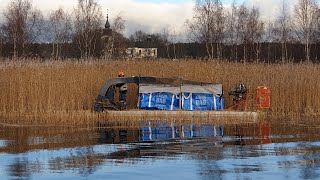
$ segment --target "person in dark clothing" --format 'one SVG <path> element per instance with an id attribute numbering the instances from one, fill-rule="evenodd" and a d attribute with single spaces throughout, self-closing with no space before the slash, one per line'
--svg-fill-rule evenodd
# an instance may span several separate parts
<path id="1" fill-rule="evenodd" d="M 119 87 L 119 99 L 120 107 L 125 108 L 126 108 L 126 97 L 128 86 L 126 83 L 121 83 L 123 84 L 118 84 L 117 87 Z M 125 76 L 124 72 L 119 72 L 118 77 L 123 77 Z"/>

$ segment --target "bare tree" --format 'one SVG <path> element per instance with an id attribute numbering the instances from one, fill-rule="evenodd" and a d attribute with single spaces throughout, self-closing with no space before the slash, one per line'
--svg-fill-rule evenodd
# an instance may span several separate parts
<path id="1" fill-rule="evenodd" d="M 237 28 L 240 42 L 243 46 L 243 60 L 246 61 L 247 59 L 247 45 L 249 42 L 249 34 L 247 26 L 247 24 L 249 17 L 249 10 L 243 5 L 241 5 L 238 10 L 237 13 L 237 20 L 238 20 L 237 24 Z"/>
<path id="2" fill-rule="evenodd" d="M 238 9 L 236 5 L 236 0 L 234 0 L 231 6 L 231 10 L 228 13 L 226 19 L 226 37 L 225 39 L 227 44 L 231 46 L 231 56 L 230 54 L 231 59 L 233 59 L 237 60 L 238 58 L 238 52 L 239 32 L 237 28 L 238 24 L 237 13 Z"/>
<path id="3" fill-rule="evenodd" d="M 4 23 L 2 26 L 4 33 L 8 42 L 13 44 L 13 58 L 15 58 L 19 55 L 25 55 L 25 51 L 28 45 L 32 42 L 36 41 L 40 34 L 43 27 L 43 17 L 41 11 L 37 10 L 32 7 L 32 3 L 28 0 L 12 0 L 6 9 L 4 13 Z"/>
<path id="4" fill-rule="evenodd" d="M 261 47 L 261 43 L 263 36 L 264 27 L 264 23 L 260 20 L 260 16 L 259 9 L 253 7 L 250 11 L 244 4 L 239 7 L 239 8 L 237 16 L 238 21 L 237 24 L 237 29 L 239 32 L 239 37 L 240 41 L 243 46 L 243 59 L 245 62 L 249 59 L 248 58 L 249 53 L 248 52 L 250 47 L 253 47 L 252 48 L 255 53 L 256 58 L 255 56 L 256 61 L 259 61 L 260 51 Z"/>
<path id="5" fill-rule="evenodd" d="M 310 47 L 317 29 L 316 23 L 318 18 L 318 6 L 315 0 L 299 0 L 298 4 L 295 7 L 295 20 L 296 33 L 299 40 L 303 43 L 305 47 L 304 49 L 305 53 L 306 61 L 310 61 Z"/>
<path id="6" fill-rule="evenodd" d="M 163 29 L 161 34 L 159 35 L 161 35 L 161 39 L 162 39 L 164 44 L 166 48 L 167 58 L 170 59 L 170 44 L 169 40 L 170 32 L 169 27 Z"/>
<path id="7" fill-rule="evenodd" d="M 285 63 L 285 60 L 288 60 L 288 50 L 287 45 L 292 39 L 293 38 L 292 35 L 293 28 L 291 16 L 288 8 L 288 4 L 287 0 L 282 0 L 281 10 L 280 14 L 275 23 L 274 32 L 275 38 L 277 42 L 281 43 L 281 59 L 282 63 Z"/>
<path id="8" fill-rule="evenodd" d="M 75 41 L 81 53 L 81 57 L 83 58 L 87 58 L 93 56 L 94 54 L 98 39 L 100 38 L 99 31 L 100 25 L 102 21 L 102 15 L 101 8 L 95 0 L 78 0 L 78 5 L 76 9 L 74 11 L 75 17 L 73 21 L 74 25 L 75 33 L 74 41 Z"/>
<path id="9" fill-rule="evenodd" d="M 253 47 L 253 49 L 255 53 L 255 59 L 258 63 L 260 59 L 261 45 L 263 38 L 264 28 L 264 24 L 260 19 L 260 14 L 259 9 L 258 9 L 254 7 L 251 10 L 249 17 L 248 26 L 248 30 L 250 35 L 249 37 L 249 41 Z"/>
<path id="10" fill-rule="evenodd" d="M 196 5 L 194 8 L 194 15 L 192 20 L 188 20 L 186 21 L 186 25 L 188 29 L 189 34 L 189 38 L 194 41 L 201 43 L 205 43 L 208 57 L 212 60 L 212 54 L 210 50 L 211 40 L 210 34 L 211 20 L 211 12 L 208 10 L 212 7 L 211 2 L 210 0 L 208 1 L 203 1 L 205 2 L 197 1 L 196 0 Z M 202 4 L 205 3 L 207 4 Z"/>
<path id="11" fill-rule="evenodd" d="M 212 32 L 211 32 L 213 35 L 214 41 L 216 44 L 216 56 L 218 59 L 222 58 L 223 54 L 223 43 L 225 36 L 225 24 L 226 18 L 224 13 L 224 9 L 221 0 L 216 0 L 214 1 L 213 18 L 213 25 Z"/>
<path id="12" fill-rule="evenodd" d="M 179 34 L 177 34 L 175 29 L 173 28 L 171 31 L 171 33 L 169 33 L 169 43 L 171 42 L 173 46 L 173 58 L 176 59 L 177 59 L 176 51 L 176 47 L 177 39 L 179 36 Z"/>
<path id="13" fill-rule="evenodd" d="M 57 59 L 60 57 L 61 53 L 62 44 L 69 42 L 71 40 L 72 30 L 72 24 L 71 20 L 70 15 L 66 13 L 61 8 L 49 14 L 49 30 L 51 33 L 53 39 L 52 48 L 52 56 Z"/>
<path id="14" fill-rule="evenodd" d="M 142 42 L 146 40 L 148 35 L 148 34 L 142 31 L 143 30 L 139 30 L 135 32 L 129 37 L 130 41 L 135 42 Z"/>
<path id="15" fill-rule="evenodd" d="M 136 46 L 143 47 L 156 47 L 160 45 L 163 46 L 165 46 L 165 42 L 167 41 L 167 36 L 162 33 L 150 34 L 146 34 L 148 33 L 141 31 L 143 30 L 138 30 L 129 37 L 130 41 Z"/>
<path id="16" fill-rule="evenodd" d="M 317 11 L 316 26 L 316 31 L 315 35 L 313 39 L 315 40 L 316 48 L 315 46 L 316 50 L 317 51 L 318 51 L 318 47 L 320 40 L 320 8 L 318 8 Z M 317 53 L 315 58 L 318 60 L 319 60 L 318 54 Z"/>
<path id="17" fill-rule="evenodd" d="M 118 15 L 114 18 L 112 27 L 113 31 L 114 32 L 119 34 L 123 34 L 123 33 L 125 29 L 125 21 L 121 15 L 120 14 Z"/>
<path id="18" fill-rule="evenodd" d="M 275 40 L 276 33 L 275 32 L 274 22 L 272 21 L 267 21 L 265 24 L 265 25 L 264 42 L 267 43 L 267 62 L 270 63 L 271 61 L 271 50 L 272 42 L 276 41 Z M 272 57 L 273 59 L 275 58 L 273 57 Z"/>
<path id="19" fill-rule="evenodd" d="M 215 54 L 217 58 L 221 58 L 222 54 L 222 44 L 224 36 L 225 21 L 225 17 L 224 15 L 222 2 L 219 0 L 197 0 L 194 10 L 194 16 L 192 20 L 193 21 L 187 20 L 186 24 L 189 30 L 189 34 L 192 39 L 198 42 L 205 43 L 208 55 L 210 59 L 214 59 Z"/>
<path id="20" fill-rule="evenodd" d="M 0 29 L 0 58 L 2 55 L 3 49 L 2 49 L 5 42 L 5 40 L 3 34 L 4 34 L 1 28 Z"/>
<path id="21" fill-rule="evenodd" d="M 126 47 L 124 40 L 123 33 L 125 29 L 125 21 L 120 14 L 114 18 L 113 23 L 111 27 L 112 27 L 112 31 L 113 47 L 112 46 L 113 56 L 116 57 L 120 57 L 122 56 L 124 51 Z"/>
<path id="22" fill-rule="evenodd" d="M 320 6 L 317 10 L 316 15 L 317 13 L 316 17 L 317 16 L 316 20 L 316 24 L 317 28 L 315 29 L 317 29 L 316 32 L 316 38 L 318 42 L 320 38 L 319 34 L 320 36 Z"/>

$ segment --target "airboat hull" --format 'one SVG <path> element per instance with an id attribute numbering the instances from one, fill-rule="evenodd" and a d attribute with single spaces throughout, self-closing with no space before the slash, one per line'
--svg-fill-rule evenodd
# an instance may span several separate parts
<path id="1" fill-rule="evenodd" d="M 204 122 L 222 124 L 228 124 L 233 123 L 231 124 L 244 123 L 255 123 L 259 121 L 261 113 L 257 112 L 251 112 L 229 111 L 161 111 L 139 110 L 129 110 L 125 111 L 105 111 L 109 119 L 128 120 L 132 119 L 141 121 L 162 120 L 179 120 L 183 121 L 186 120 L 190 120 L 200 122 Z"/>

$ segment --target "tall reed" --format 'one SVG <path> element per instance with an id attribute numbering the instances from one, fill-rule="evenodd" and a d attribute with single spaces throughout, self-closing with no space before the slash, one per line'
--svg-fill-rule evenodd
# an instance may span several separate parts
<path id="1" fill-rule="evenodd" d="M 116 77 L 119 71 L 125 71 L 126 76 L 147 76 L 170 77 L 178 77 L 184 79 L 200 81 L 214 82 L 223 84 L 226 100 L 226 106 L 231 105 L 231 97 L 228 96 L 228 92 L 235 85 L 240 82 L 246 84 L 254 92 L 256 87 L 261 86 L 267 86 L 271 87 L 271 108 L 273 115 L 278 116 L 299 116 L 304 115 L 316 117 L 320 115 L 320 85 L 317 78 L 320 77 L 320 65 L 316 64 L 248 64 L 220 61 L 206 61 L 186 59 L 184 60 L 168 60 L 164 59 L 154 60 L 125 60 L 109 61 L 98 59 L 94 59 L 83 61 L 75 60 L 71 59 L 62 61 L 41 61 L 24 59 L 17 61 L 13 61 L 2 59 L 0 62 L 0 115 L 1 121 L 9 121 L 9 119 L 16 119 L 29 117 L 45 119 L 47 115 L 57 117 L 60 112 L 63 114 L 69 114 L 67 118 L 79 118 L 80 115 L 70 116 L 73 112 L 83 111 L 81 116 L 84 122 L 94 119 L 99 118 L 97 114 L 91 113 L 92 107 L 100 88 L 106 80 Z M 64 121 L 62 116 L 60 121 Z"/>

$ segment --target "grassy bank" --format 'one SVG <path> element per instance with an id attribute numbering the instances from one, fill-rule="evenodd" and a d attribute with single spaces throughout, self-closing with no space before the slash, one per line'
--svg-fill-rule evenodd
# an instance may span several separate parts
<path id="1" fill-rule="evenodd" d="M 226 106 L 230 105 L 231 99 L 227 94 L 235 84 L 241 82 L 250 87 L 252 93 L 257 86 L 265 85 L 271 87 L 271 96 L 272 115 L 279 117 L 292 117 L 309 116 L 316 117 L 320 115 L 320 85 L 317 78 L 320 77 L 320 65 L 314 64 L 247 64 L 216 61 L 182 60 L 146 60 L 124 61 L 105 61 L 101 60 L 79 61 L 68 60 L 64 61 L 47 61 L 43 62 L 27 60 L 21 60 L 13 62 L 6 60 L 0 60 L 0 121 L 3 123 L 31 123 L 35 124 L 52 122 L 90 125 L 94 121 L 102 117 L 98 114 L 92 113 L 91 110 L 95 99 L 102 85 L 106 80 L 117 76 L 119 71 L 125 71 L 127 76 L 139 76 L 179 77 L 183 79 L 222 83 L 226 96 Z M 254 109 L 253 100 L 250 104 L 250 109 Z M 134 103 L 132 99 L 128 102 Z"/>

